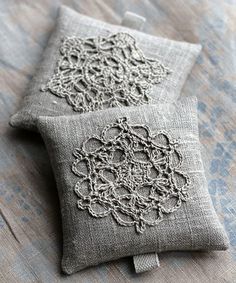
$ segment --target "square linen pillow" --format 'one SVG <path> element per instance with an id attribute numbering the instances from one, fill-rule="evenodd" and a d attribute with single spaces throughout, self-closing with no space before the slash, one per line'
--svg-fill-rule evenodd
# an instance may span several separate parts
<path id="1" fill-rule="evenodd" d="M 36 121 L 38 116 L 48 116 L 71 115 L 89 111 L 104 109 L 110 107 L 129 106 L 149 103 L 172 102 L 176 100 L 201 48 L 200 45 L 177 41 L 156 37 L 122 26 L 118 26 L 102 22 L 80 14 L 62 5 L 60 9 L 55 29 L 50 39 L 47 47 L 43 55 L 42 61 L 29 87 L 28 94 L 24 99 L 20 110 L 12 117 L 10 122 L 12 126 L 35 130 Z"/>
<path id="2" fill-rule="evenodd" d="M 70 274 L 84 268 L 123 257 L 143 254 L 176 250 L 225 250 L 228 246 L 228 239 L 216 215 L 209 196 L 202 162 L 198 132 L 197 111 L 197 103 L 196 98 L 183 98 L 178 102 L 170 104 L 149 105 L 134 107 L 111 108 L 101 111 L 90 112 L 74 116 L 39 117 L 38 128 L 47 146 L 54 172 L 59 194 L 62 215 L 63 235 L 63 251 L 62 268 L 65 273 Z"/>

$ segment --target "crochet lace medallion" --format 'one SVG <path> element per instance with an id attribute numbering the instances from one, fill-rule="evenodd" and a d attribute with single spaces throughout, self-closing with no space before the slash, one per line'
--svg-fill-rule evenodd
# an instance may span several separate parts
<path id="1" fill-rule="evenodd" d="M 147 126 L 143 125 L 130 125 L 126 118 L 120 118 L 115 123 L 107 125 L 102 131 L 100 136 L 93 136 L 84 141 L 81 148 L 76 148 L 73 153 L 76 159 L 73 163 L 72 168 L 72 172 L 77 176 L 78 180 L 74 187 L 78 198 L 77 204 L 79 209 L 87 210 L 91 216 L 98 218 L 106 217 L 111 214 L 118 224 L 125 226 L 135 226 L 137 233 L 143 233 L 148 226 L 155 226 L 163 219 L 164 214 L 169 214 L 181 207 L 182 202 L 188 200 L 188 191 L 190 184 L 190 177 L 180 169 L 183 158 L 181 152 L 177 148 L 180 143 L 176 140 L 172 140 L 168 133 L 162 132 L 152 134 Z"/>
<path id="2" fill-rule="evenodd" d="M 146 58 L 142 52 L 137 46 L 135 39 L 128 34 L 124 33 L 118 33 L 107 37 L 85 38 L 73 37 L 65 38 L 62 43 L 56 69 L 53 75 L 46 84 L 40 89 L 43 91 L 48 91 L 57 96 L 65 98 L 74 111 L 83 112 L 92 111 L 112 107 L 139 105 L 147 103 L 149 98 L 149 94 L 153 86 L 161 82 L 171 71 L 157 60 Z"/>

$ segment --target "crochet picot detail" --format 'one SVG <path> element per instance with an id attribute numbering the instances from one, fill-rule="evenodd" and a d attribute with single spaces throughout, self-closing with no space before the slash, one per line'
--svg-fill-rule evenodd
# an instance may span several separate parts
<path id="1" fill-rule="evenodd" d="M 64 39 L 60 48 L 59 59 L 54 73 L 47 83 L 40 89 L 43 91 L 49 91 L 55 95 L 66 99 L 69 105 L 71 105 L 74 111 L 81 112 L 85 112 L 104 109 L 111 107 L 115 107 L 137 105 L 148 103 L 150 92 L 154 84 L 159 84 L 171 71 L 157 60 L 146 58 L 140 49 L 138 48 L 134 38 L 128 34 L 124 33 L 118 33 L 107 37 L 84 38 L 72 37 Z"/>
<path id="2" fill-rule="evenodd" d="M 130 125 L 126 118 L 120 118 L 116 122 L 105 127 L 100 136 L 93 136 L 89 138 L 82 144 L 81 148 L 76 148 L 73 153 L 76 159 L 73 163 L 72 168 L 73 173 L 78 177 L 78 181 L 75 186 L 75 191 L 78 197 L 78 209 L 87 210 L 91 216 L 98 218 L 106 217 L 111 214 L 119 224 L 123 226 L 135 226 L 138 233 L 143 233 L 148 226 L 155 226 L 163 219 L 164 215 L 172 213 L 181 207 L 182 202 L 188 200 L 188 191 L 190 184 L 190 177 L 180 169 L 183 158 L 181 152 L 177 148 L 179 144 L 178 140 L 173 140 L 167 133 L 162 131 L 155 134 L 151 133 L 149 127 L 142 125 Z"/>

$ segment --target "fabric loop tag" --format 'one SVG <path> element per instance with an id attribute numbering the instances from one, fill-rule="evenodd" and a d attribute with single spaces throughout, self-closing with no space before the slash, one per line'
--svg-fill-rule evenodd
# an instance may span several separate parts
<path id="1" fill-rule="evenodd" d="M 129 11 L 125 12 L 121 25 L 126 27 L 134 29 L 141 31 L 143 28 L 146 21 L 145 17 L 143 17 L 139 15 Z"/>
<path id="2" fill-rule="evenodd" d="M 137 273 L 141 273 L 147 271 L 149 271 L 160 266 L 159 258 L 157 253 L 148 253 L 146 254 L 142 254 L 134 256 L 133 255 L 133 260 L 136 274 Z"/>

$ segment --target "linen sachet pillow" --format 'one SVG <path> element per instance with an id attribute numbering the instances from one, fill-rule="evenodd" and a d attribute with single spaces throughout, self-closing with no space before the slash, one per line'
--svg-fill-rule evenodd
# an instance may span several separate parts
<path id="1" fill-rule="evenodd" d="M 38 128 L 45 142 L 49 153 L 57 184 L 59 194 L 62 217 L 63 233 L 63 251 L 62 268 L 65 273 L 70 274 L 90 266 L 128 256 L 176 250 L 225 250 L 228 246 L 228 239 L 216 215 L 209 196 L 201 157 L 198 133 L 197 112 L 197 102 L 195 97 L 184 98 L 172 104 L 145 105 L 136 107 L 111 108 L 101 111 L 90 112 L 74 116 L 39 117 Z"/>
<path id="2" fill-rule="evenodd" d="M 28 94 L 24 99 L 20 110 L 12 117 L 10 122 L 12 126 L 35 130 L 36 121 L 38 116 L 48 116 L 71 115 L 89 111 L 105 109 L 109 107 L 134 106 L 142 104 L 164 102 L 172 102 L 176 100 L 195 60 L 200 51 L 200 45 L 177 41 L 156 37 L 131 29 L 102 22 L 80 14 L 66 7 L 62 6 L 60 10 L 55 29 L 50 39 L 47 47 L 43 55 L 42 61 L 29 87 Z"/>

